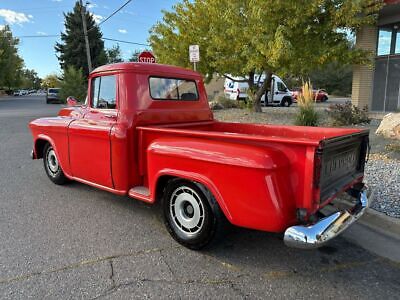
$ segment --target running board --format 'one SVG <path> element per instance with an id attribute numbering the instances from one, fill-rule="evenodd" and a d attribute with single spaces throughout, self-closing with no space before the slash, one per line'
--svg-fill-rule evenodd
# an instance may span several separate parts
<path id="1" fill-rule="evenodd" d="M 150 197 L 150 191 L 147 187 L 143 186 L 137 186 L 130 189 L 128 195 L 133 198 L 135 198 L 141 200 L 145 202 L 151 203 L 153 202 L 151 198 Z"/>

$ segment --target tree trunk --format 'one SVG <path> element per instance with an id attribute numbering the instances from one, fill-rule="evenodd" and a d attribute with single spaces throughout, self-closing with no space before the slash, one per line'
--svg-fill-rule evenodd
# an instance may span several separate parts
<path id="1" fill-rule="evenodd" d="M 262 112 L 261 105 L 261 99 L 262 95 L 264 95 L 269 88 L 270 88 L 272 79 L 272 72 L 267 72 L 266 70 L 266 77 L 262 85 L 258 88 L 254 98 L 253 110 L 256 112 Z M 267 99 L 264 100 L 267 101 Z M 272 90 L 271 93 L 272 95 Z"/>

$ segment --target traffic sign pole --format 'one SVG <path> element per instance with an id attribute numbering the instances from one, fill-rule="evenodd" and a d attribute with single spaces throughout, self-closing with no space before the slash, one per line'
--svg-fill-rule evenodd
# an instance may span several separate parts
<path id="1" fill-rule="evenodd" d="M 197 68 L 197 64 L 200 60 L 200 58 L 199 45 L 190 45 L 189 48 L 189 58 L 190 62 L 193 62 L 193 68 L 195 72 Z"/>

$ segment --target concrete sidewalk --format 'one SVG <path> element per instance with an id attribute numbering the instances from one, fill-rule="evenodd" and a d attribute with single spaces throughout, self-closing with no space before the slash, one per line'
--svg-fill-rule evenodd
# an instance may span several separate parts
<path id="1" fill-rule="evenodd" d="M 344 238 L 360 246 L 369 251 L 389 259 L 400 263 L 400 219 L 388 216 L 372 209 L 368 208 L 363 217 L 356 223 L 343 233 Z"/>
<path id="2" fill-rule="evenodd" d="M 356 244 L 369 251 L 396 262 L 400 262 L 400 219 L 392 217 L 368 207 L 362 217 L 342 234 L 344 238 Z M 335 200 L 335 206 L 339 209 L 349 209 L 354 206 L 354 201 L 350 200 L 353 198 L 343 195 Z M 371 204 L 375 199 L 374 194 L 372 191 L 368 196 Z"/>

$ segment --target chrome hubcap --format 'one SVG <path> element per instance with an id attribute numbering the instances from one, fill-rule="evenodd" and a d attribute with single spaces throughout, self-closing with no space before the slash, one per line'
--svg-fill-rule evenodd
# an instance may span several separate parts
<path id="1" fill-rule="evenodd" d="M 57 172 L 59 168 L 59 164 L 57 158 L 53 149 L 52 149 L 48 152 L 47 159 L 47 163 L 49 171 L 54 174 L 57 173 Z"/>
<path id="2" fill-rule="evenodd" d="M 195 191 L 188 187 L 184 186 L 178 188 L 172 193 L 170 205 L 170 213 L 173 221 L 178 229 L 187 235 L 192 235 L 198 233 L 202 229 L 204 222 L 204 207 L 199 195 Z"/>

